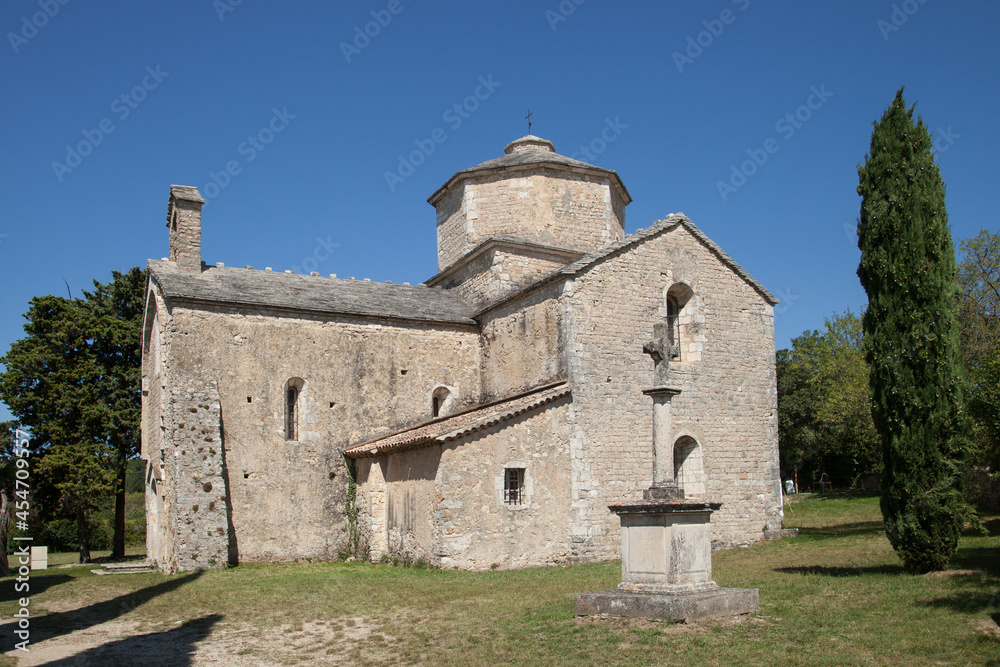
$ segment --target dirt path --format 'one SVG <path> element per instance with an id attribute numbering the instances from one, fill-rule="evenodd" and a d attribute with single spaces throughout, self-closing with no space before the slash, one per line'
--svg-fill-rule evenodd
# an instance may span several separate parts
<path id="1" fill-rule="evenodd" d="M 15 650 L 5 654 L 18 659 L 18 667 L 30 667 L 46 665 L 82 667 L 136 667 L 140 665 L 199 666 L 322 665 L 352 663 L 351 653 L 358 644 L 373 635 L 373 627 L 360 618 L 313 622 L 269 628 L 231 625 L 219 622 L 221 617 L 208 616 L 176 625 L 170 629 L 152 632 L 135 622 L 116 620 L 31 643 L 29 653 Z"/>

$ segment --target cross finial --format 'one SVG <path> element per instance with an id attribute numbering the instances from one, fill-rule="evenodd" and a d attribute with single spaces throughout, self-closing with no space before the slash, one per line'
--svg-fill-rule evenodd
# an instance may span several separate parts
<path id="1" fill-rule="evenodd" d="M 673 342 L 668 324 L 664 322 L 655 322 L 654 327 L 654 339 L 643 346 L 643 352 L 651 356 L 654 362 L 654 381 L 658 384 L 666 386 L 669 372 L 669 362 L 679 356 L 677 347 Z"/>
<path id="2" fill-rule="evenodd" d="M 529 110 L 527 116 L 525 117 L 528 122 L 528 133 L 530 136 L 531 132 L 531 126 L 532 124 L 531 119 L 532 113 L 529 108 Z"/>

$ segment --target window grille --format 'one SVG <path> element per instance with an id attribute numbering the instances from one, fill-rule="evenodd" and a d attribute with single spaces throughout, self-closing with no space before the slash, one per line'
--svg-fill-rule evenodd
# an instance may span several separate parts
<path id="1" fill-rule="evenodd" d="M 521 505 L 523 502 L 523 495 L 524 476 L 525 470 L 522 468 L 506 468 L 504 482 L 504 502 L 508 505 Z"/>

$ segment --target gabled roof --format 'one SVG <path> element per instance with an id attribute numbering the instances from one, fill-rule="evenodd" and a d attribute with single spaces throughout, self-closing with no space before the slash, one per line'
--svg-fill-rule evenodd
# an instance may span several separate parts
<path id="1" fill-rule="evenodd" d="M 777 299 L 696 226 L 682 213 L 674 213 L 648 227 L 626 236 L 623 240 L 612 243 L 569 264 L 537 282 L 477 310 L 474 315 L 477 319 L 487 312 L 542 287 L 583 273 L 601 261 L 619 252 L 635 246 L 664 232 L 679 226 L 684 227 L 722 262 L 755 290 L 771 305 L 779 303 Z"/>
<path id="2" fill-rule="evenodd" d="M 209 267 L 199 273 L 181 272 L 173 262 L 149 260 L 150 276 L 167 299 L 218 305 L 234 305 L 320 314 L 338 314 L 412 321 L 475 326 L 474 308 L 454 292 L 422 286 L 411 286 L 222 267 Z"/>
<path id="3" fill-rule="evenodd" d="M 622 241 L 615 242 L 564 267 L 559 273 L 566 275 L 575 275 L 589 268 L 605 258 L 622 250 L 627 249 L 676 226 L 681 226 L 686 229 L 725 264 L 762 296 L 769 304 L 774 305 L 780 301 L 776 298 L 708 237 L 682 212 L 669 215 L 647 228 L 638 230 L 635 234 L 626 236 Z"/>
<path id="4" fill-rule="evenodd" d="M 467 410 L 456 414 L 438 418 L 393 434 L 349 447 L 343 453 L 353 458 L 373 457 L 383 453 L 447 442 L 507 420 L 534 408 L 547 404 L 571 393 L 567 382 L 560 382 L 541 387 L 520 395 Z"/>

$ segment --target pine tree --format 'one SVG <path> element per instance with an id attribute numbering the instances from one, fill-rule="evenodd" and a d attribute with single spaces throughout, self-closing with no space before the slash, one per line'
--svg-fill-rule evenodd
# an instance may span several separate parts
<path id="1" fill-rule="evenodd" d="M 128 461 L 139 453 L 139 425 L 141 409 L 140 347 L 145 271 L 135 267 L 125 274 L 113 271 L 113 281 L 105 285 L 95 281 L 95 292 L 84 292 L 85 300 L 48 296 L 34 298 L 26 315 L 25 337 L 15 342 L 0 361 L 5 368 L 0 374 L 0 397 L 31 435 L 32 463 L 36 466 L 33 491 L 44 519 L 60 515 L 76 519 L 81 562 L 89 561 L 87 517 L 112 490 L 117 498 L 113 556 L 124 557 L 125 527 L 125 489 Z"/>
<path id="2" fill-rule="evenodd" d="M 907 109 L 901 88 L 879 122 L 875 123 L 869 154 L 860 168 L 858 192 L 862 199 L 858 232 L 861 257 L 858 274 L 870 302 L 863 320 L 865 353 L 870 367 L 873 419 L 881 442 L 884 465 L 881 504 L 888 539 L 908 570 L 920 573 L 944 568 L 956 551 L 959 535 L 969 511 L 963 499 L 960 465 L 969 445 L 962 391 L 963 375 L 955 313 L 956 302 L 955 255 L 947 222 L 944 183 L 933 157 L 931 137 L 921 119 L 913 123 L 913 107 Z"/>
<path id="3" fill-rule="evenodd" d="M 98 435 L 103 438 L 115 452 L 115 521 L 112 558 L 125 557 L 125 526 L 126 474 L 129 460 L 139 455 L 141 403 L 141 343 L 142 321 L 145 302 L 146 272 L 137 266 L 126 273 L 112 271 L 113 280 L 106 285 L 94 280 L 95 292 L 83 292 L 86 298 L 85 307 L 88 313 L 88 334 L 90 345 L 99 369 L 99 400 L 96 407 L 101 411 L 101 430 Z"/>

